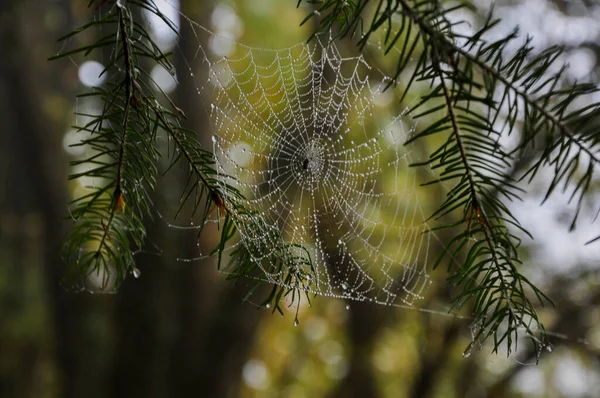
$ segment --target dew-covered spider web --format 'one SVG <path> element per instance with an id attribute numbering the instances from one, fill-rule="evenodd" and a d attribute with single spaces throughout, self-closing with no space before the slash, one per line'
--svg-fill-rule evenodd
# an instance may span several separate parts
<path id="1" fill-rule="evenodd" d="M 420 187 L 419 169 L 410 167 L 414 157 L 411 148 L 404 145 L 412 130 L 409 115 L 401 107 L 388 78 L 370 66 L 361 54 L 343 55 L 335 43 L 325 37 L 279 49 L 253 48 L 216 37 L 235 49 L 230 55 L 212 59 L 199 43 L 196 54 L 206 66 L 205 78 L 193 72 L 199 94 L 203 97 L 211 120 L 213 148 L 219 184 L 234 186 L 245 199 L 222 198 L 233 214 L 239 234 L 238 247 L 247 249 L 265 281 L 280 285 L 289 284 L 311 293 L 386 304 L 410 305 L 421 297 L 430 282 L 427 272 L 431 235 L 424 206 L 427 202 L 427 191 Z M 272 260 L 282 256 L 292 257 L 294 261 L 282 268 Z M 207 33 L 204 28 L 189 21 L 197 36 Z M 286 279 L 291 265 L 293 277 Z"/>
<path id="2" fill-rule="evenodd" d="M 376 109 L 384 81 L 373 85 L 367 73 L 369 68 L 362 57 L 343 58 L 333 43 L 325 47 L 319 39 L 311 45 L 300 44 L 287 49 L 261 54 L 259 63 L 257 53 L 266 51 L 246 48 L 241 56 L 219 60 L 210 67 L 210 82 L 214 88 L 211 116 L 214 128 L 213 138 L 217 167 L 224 181 L 239 189 L 245 197 L 244 205 L 263 219 L 268 226 L 279 231 L 285 241 L 301 245 L 308 250 L 313 264 L 311 289 L 319 294 L 348 296 L 355 299 L 411 303 L 421 295 L 429 280 L 425 270 L 429 239 L 423 213 L 415 187 L 415 173 L 409 169 L 410 153 L 403 147 L 408 131 L 404 126 L 402 113 L 383 121 Z M 278 248 L 277 242 L 269 242 L 271 234 L 250 228 L 240 230 L 242 242 L 259 241 L 267 247 Z M 265 271 L 267 278 L 279 278 Z"/>

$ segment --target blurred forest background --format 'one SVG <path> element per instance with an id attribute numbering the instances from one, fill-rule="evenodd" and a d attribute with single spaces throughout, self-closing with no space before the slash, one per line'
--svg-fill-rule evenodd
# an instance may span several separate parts
<path id="1" fill-rule="evenodd" d="M 75 293 L 62 288 L 59 282 L 66 269 L 58 251 L 69 224 L 64 218 L 76 185 L 67 181 L 71 151 L 68 146 L 76 95 L 85 89 L 79 69 L 67 60 L 46 62 L 60 48 L 55 40 L 90 17 L 85 0 L 5 0 L 0 7 L 0 121 L 0 369 L 0 397 L 501 397 L 591 397 L 600 395 L 600 258 L 598 245 L 582 246 L 599 231 L 588 214 L 577 231 L 568 234 L 569 206 L 561 195 L 539 208 L 541 197 L 534 195 L 513 207 L 537 238 L 526 247 L 524 272 L 556 302 L 556 308 L 539 309 L 547 329 L 554 333 L 552 353 L 545 353 L 535 367 L 535 354 L 525 344 L 512 358 L 490 355 L 488 346 L 464 358 L 461 354 L 470 341 L 469 321 L 460 318 L 364 304 L 322 298 L 315 298 L 312 308 L 301 308 L 300 326 L 293 328 L 293 315 L 281 317 L 242 302 L 248 288 L 242 283 L 234 286 L 218 273 L 214 261 L 185 263 L 175 261 L 178 256 L 193 257 L 197 250 L 195 234 L 181 234 L 157 220 L 150 228 L 150 239 L 162 248 L 163 256 L 141 253 L 137 258 L 141 277 L 127 279 L 116 294 Z M 537 50 L 556 44 L 566 45 L 573 80 L 597 82 L 600 69 L 600 6 L 590 1 L 534 0 L 498 0 L 495 8 L 507 32 L 516 24 L 533 35 Z M 283 47 L 305 40 L 316 26 L 299 26 L 309 8 L 296 9 L 296 1 L 288 0 L 186 1 L 180 5 L 185 16 L 216 31 L 229 31 L 236 41 L 262 47 Z M 209 123 L 199 105 L 195 82 L 184 72 L 170 94 L 187 115 L 189 124 L 210 147 Z M 434 282 L 427 299 L 416 304 L 420 307 L 444 311 L 452 294 L 446 286 L 444 270 L 430 271 Z M 172 61 L 179 67 L 194 61 L 199 42 L 182 22 L 181 41 Z M 154 197 L 159 209 L 186 180 L 170 179 Z M 385 67 L 386 60 L 379 54 L 371 54 L 370 61 Z M 481 0 L 474 2 L 484 10 L 490 5 Z"/>

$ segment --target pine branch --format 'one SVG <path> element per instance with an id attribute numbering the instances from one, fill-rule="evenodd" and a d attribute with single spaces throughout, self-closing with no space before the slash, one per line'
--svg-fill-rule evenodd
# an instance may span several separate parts
<path id="1" fill-rule="evenodd" d="M 143 247 L 145 238 L 145 219 L 152 217 L 153 207 L 148 195 L 156 188 L 157 162 L 164 152 L 157 140 L 157 130 L 164 130 L 176 145 L 170 156 L 170 165 L 165 172 L 169 172 L 176 164 L 183 163 L 188 169 L 188 178 L 176 217 L 187 203 L 191 204 L 193 214 L 202 209 L 200 224 L 203 228 L 216 208 L 222 238 L 213 251 L 221 269 L 223 253 L 236 245 L 232 243 L 237 231 L 264 230 L 274 247 L 266 247 L 259 241 L 244 239 L 230 255 L 228 279 L 257 281 L 248 297 L 265 281 L 265 270 L 274 271 L 267 274 L 279 275 L 279 279 L 267 280 L 274 286 L 263 304 L 281 312 L 281 300 L 286 299 L 299 310 L 301 292 L 309 292 L 313 270 L 309 253 L 296 245 L 285 243 L 279 232 L 269 228 L 260 215 L 248 211 L 244 206 L 244 198 L 238 190 L 225 182 L 227 177 L 216 172 L 214 154 L 202 148 L 193 131 L 182 128 L 180 122 L 186 115 L 160 90 L 172 110 L 163 107 L 156 95 L 148 67 L 158 64 L 170 71 L 174 68 L 144 28 L 133 16 L 144 10 L 156 15 L 177 33 L 175 25 L 164 16 L 152 0 L 130 1 L 101 0 L 88 4 L 94 13 L 107 10 L 103 17 L 80 27 L 58 40 L 72 40 L 82 33 L 101 29 L 109 34 L 89 44 L 85 44 L 51 58 L 56 59 L 82 54 L 86 57 L 107 47 L 111 49 L 110 62 L 101 74 L 111 75 L 106 85 L 80 97 L 98 99 L 104 106 L 99 115 L 83 115 L 93 120 L 77 129 L 91 136 L 78 144 L 91 149 L 93 153 L 86 158 L 73 161 L 73 166 L 86 166 L 87 170 L 70 175 L 70 179 L 103 178 L 105 185 L 85 187 L 91 192 L 74 199 L 71 214 L 75 226 L 66 239 L 63 250 L 65 258 L 73 265 L 67 282 L 87 285 L 86 279 L 93 274 L 102 275 L 101 290 L 117 288 L 129 271 L 137 277 L 140 272 L 135 268 L 134 251 Z"/>
<path id="2" fill-rule="evenodd" d="M 129 126 L 130 106 L 131 106 L 133 91 L 133 83 L 130 52 L 129 47 L 129 39 L 125 28 L 125 24 L 123 6 L 117 3 L 119 19 L 119 29 L 125 67 L 124 88 L 125 86 L 125 106 L 119 148 L 119 153 L 116 166 L 117 170 L 115 182 L 115 186 L 112 196 L 111 210 L 104 228 L 104 232 L 101 238 L 97 249 L 94 255 L 97 259 L 106 248 L 105 246 L 116 212 L 124 209 L 125 206 L 121 187 L 121 181 L 123 176 L 123 172 L 127 140 L 127 133 Z"/>
<path id="3" fill-rule="evenodd" d="M 141 25 L 132 18 L 133 12 L 123 2 L 106 1 L 96 5 L 96 10 L 105 7 L 111 9 L 103 17 L 76 30 L 62 39 L 69 39 L 87 30 L 102 27 L 111 33 L 90 45 L 85 45 L 54 57 L 59 58 L 85 52 L 86 56 L 107 46 L 112 47 L 111 62 L 102 73 L 111 74 L 107 90 L 96 88 L 88 97 L 96 97 L 105 104 L 102 113 L 93 117 L 92 121 L 79 130 L 90 132 L 91 138 L 80 143 L 93 149 L 95 153 L 86 159 L 74 161 L 74 165 L 99 164 L 98 168 L 72 175 L 70 179 L 79 179 L 83 177 L 102 177 L 108 181 L 102 188 L 88 187 L 93 192 L 74 200 L 75 210 L 71 213 L 76 225 L 65 241 L 64 255 L 75 264 L 69 279 L 76 282 L 86 278 L 92 272 L 103 273 L 102 289 L 117 287 L 129 270 L 139 275 L 139 271 L 135 268 L 130 240 L 139 248 L 143 246 L 145 235 L 144 217 L 151 216 L 152 207 L 147 190 L 154 189 L 157 174 L 156 163 L 161 151 L 156 140 L 157 128 L 169 128 L 172 124 L 167 119 L 181 117 L 158 106 L 145 106 L 158 103 L 151 88 L 140 77 L 148 76 L 139 58 L 145 58 L 170 70 L 172 66 Z M 192 165 L 197 168 L 209 165 L 212 161 L 212 155 L 207 152 L 195 160 L 199 163 Z M 130 2 L 144 9 L 158 11 L 151 2 Z M 202 179 L 200 187 L 208 186 L 208 180 Z M 114 160 L 107 162 L 100 160 L 106 156 Z M 113 272 L 117 276 L 109 286 Z M 120 126 L 119 132 L 111 126 Z M 131 34 L 140 36 L 132 39 Z M 132 210 L 126 212 L 126 206 Z"/>
<path id="4" fill-rule="evenodd" d="M 446 35 L 442 34 L 433 28 L 417 14 L 406 0 L 398 0 L 404 10 L 419 27 L 422 31 L 426 32 L 428 36 L 434 38 L 437 45 L 445 49 L 446 53 L 452 54 L 454 59 L 459 55 L 479 67 L 485 72 L 491 75 L 523 99 L 525 103 L 530 104 L 547 119 L 561 132 L 569 137 L 575 145 L 580 146 L 583 151 L 596 163 L 600 163 L 600 158 L 587 147 L 578 141 L 575 133 L 565 124 L 560 122 L 546 107 L 539 104 L 537 100 L 529 96 L 527 92 L 522 90 L 515 82 L 508 79 L 500 73 L 501 66 L 494 68 L 478 57 L 474 56 L 463 47 L 458 46 Z M 469 38 L 475 44 L 483 32 L 491 28 L 486 25 L 481 32 Z M 451 65 L 456 69 L 456 63 L 451 61 Z M 553 54 L 556 56 L 560 54 Z"/>
<path id="5" fill-rule="evenodd" d="M 467 179 L 469 188 L 468 213 L 468 221 L 474 220 L 479 225 L 485 241 L 493 269 L 493 273 L 499 282 L 492 285 L 498 288 L 499 301 L 491 299 L 487 300 L 485 296 L 489 294 L 487 289 L 478 289 L 474 290 L 476 302 L 488 302 L 478 310 L 476 306 L 476 320 L 483 326 L 478 328 L 475 340 L 482 338 L 484 340 L 492 334 L 496 341 L 494 350 L 498 351 L 499 343 L 506 337 L 508 341 L 507 347 L 512 347 L 512 340 L 517 338 L 516 332 L 520 327 L 524 328 L 533 339 L 535 345 L 547 343 L 542 335 L 543 341 L 538 340 L 535 333 L 521 314 L 535 314 L 535 307 L 526 299 L 515 308 L 512 293 L 514 288 L 507 280 L 504 274 L 507 272 L 511 274 L 512 269 L 507 270 L 503 265 L 511 264 L 510 257 L 506 258 L 507 264 L 502 264 L 496 246 L 500 240 L 492 233 L 495 229 L 479 199 L 477 191 L 478 188 L 464 143 L 455 112 L 451 93 L 446 85 L 446 81 L 435 46 L 432 46 L 432 65 L 439 79 L 452 128 L 452 135 L 455 140 Z M 508 330 L 498 340 L 497 331 L 497 326 L 501 326 L 505 318 L 504 316 L 497 317 L 499 313 L 506 316 L 508 320 Z M 483 268 L 476 273 L 481 274 L 484 270 L 489 276 L 489 269 Z M 496 303 L 495 312 L 490 314 L 490 308 Z M 522 286 L 517 295 L 524 297 Z M 456 302 L 465 300 L 460 294 Z M 472 343 L 467 348 L 467 352 L 471 349 Z M 479 253 L 471 257 L 479 257 Z M 503 307 L 507 311 L 502 314 Z M 459 282 L 465 281 L 464 276 Z"/>
<path id="6" fill-rule="evenodd" d="M 523 328 L 536 345 L 545 345 L 546 337 L 533 305 L 525 293 L 532 293 L 542 304 L 549 299 L 526 279 L 517 269 L 520 241 L 507 227 L 515 228 L 528 235 L 503 202 L 519 199 L 525 191 L 515 183 L 508 170 L 515 161 L 513 157 L 536 145 L 544 146 L 532 159 L 521 179 L 529 178 L 529 183 L 541 168 L 551 165 L 555 173 L 547 191 L 546 200 L 560 184 L 575 186 L 571 199 L 578 197 L 578 210 L 590 190 L 593 175 L 600 160 L 600 140 L 597 132 L 600 104 L 592 104 L 582 109 L 572 109 L 573 102 L 598 90 L 595 86 L 587 84 L 566 85 L 563 68 L 550 74 L 550 67 L 556 63 L 563 50 L 555 46 L 536 55 L 528 40 L 506 60 L 505 48 L 518 36 L 516 31 L 495 42 L 487 42 L 484 35 L 499 22 L 489 15 L 479 30 L 470 35 L 457 34 L 453 28 L 461 21 L 453 22 L 449 15 L 456 10 L 464 8 L 475 11 L 468 1 L 445 9 L 439 0 L 362 0 L 355 2 L 315 1 L 318 8 L 304 19 L 319 18 L 320 30 L 336 31 L 338 36 L 358 37 L 357 44 L 362 49 L 374 42 L 387 54 L 395 53 L 397 58 L 393 81 L 403 86 L 402 102 L 415 82 L 429 82 L 431 90 L 410 110 L 414 119 L 433 118 L 429 125 L 408 140 L 407 144 L 430 135 L 446 133 L 449 137 L 427 160 L 414 166 L 427 166 L 440 171 L 439 178 L 425 184 L 455 181 L 446 199 L 432 217 L 438 219 L 457 210 L 463 209 L 463 220 L 459 223 L 434 229 L 464 227 L 463 231 L 451 240 L 435 264 L 439 265 L 448 254 L 453 258 L 461 251 L 467 250 L 466 262 L 452 272 L 450 280 L 462 287 L 454 302 L 458 307 L 469 301 L 474 304 L 474 315 L 481 326 L 475 338 L 494 337 L 494 352 L 505 339 L 509 354 L 516 340 L 518 328 Z M 517 130 L 521 130 L 519 145 L 507 152 L 502 149 L 498 138 Z M 586 171 L 578 175 L 577 170 L 581 163 L 587 163 Z M 575 227 L 579 209 L 573 219 L 571 228 Z M 364 17 L 367 13 L 373 16 L 367 24 Z M 482 240 L 469 243 L 480 234 Z M 505 332 L 500 331 L 501 325 L 508 326 Z M 409 76 L 400 80 L 410 68 Z"/>

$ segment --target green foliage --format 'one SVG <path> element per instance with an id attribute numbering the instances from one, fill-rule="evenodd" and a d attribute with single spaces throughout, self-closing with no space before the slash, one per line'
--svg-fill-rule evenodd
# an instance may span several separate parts
<path id="1" fill-rule="evenodd" d="M 554 46 L 536 54 L 528 39 L 513 53 L 507 55 L 506 48 L 517 40 L 517 30 L 495 42 L 486 41 L 485 34 L 498 23 L 490 15 L 473 35 L 458 34 L 451 14 L 460 9 L 474 11 L 469 1 L 446 8 L 440 0 L 409 1 L 367 0 L 349 1 L 323 0 L 313 2 L 316 9 L 304 21 L 319 17 L 321 31 L 337 31 L 338 36 L 358 37 L 358 45 L 363 49 L 372 37 L 381 36 L 385 54 L 395 49 L 397 54 L 395 82 L 404 87 L 404 97 L 416 82 L 426 82 L 430 89 L 411 110 L 415 120 L 427 116 L 428 124 L 406 144 L 433 135 L 444 135 L 443 144 L 422 163 L 438 171 L 439 179 L 430 183 L 452 183 L 444 202 L 431 218 L 439 219 L 456 211 L 463 211 L 462 221 L 438 228 L 462 229 L 449 243 L 437 261 L 436 265 L 466 250 L 466 261 L 458 266 L 451 264 L 449 281 L 461 288 L 453 301 L 456 307 L 472 303 L 476 327 L 474 341 L 480 341 L 492 336 L 496 352 L 505 342 L 508 353 L 515 347 L 519 331 L 524 330 L 536 346 L 542 347 L 547 344 L 545 332 L 536 312 L 534 298 L 542 305 L 550 300 L 518 271 L 520 239 L 512 233 L 509 225 L 526 233 L 506 205 L 507 201 L 519 200 L 524 192 L 516 183 L 512 166 L 516 160 L 527 156 L 530 160 L 521 179 L 530 182 L 543 167 L 551 167 L 554 173 L 545 198 L 559 188 L 574 186 L 571 196 L 581 210 L 600 159 L 600 135 L 597 130 L 600 113 L 600 103 L 592 104 L 580 109 L 576 102 L 599 89 L 590 84 L 566 85 L 565 68 L 554 69 L 563 49 Z M 509 151 L 504 151 L 499 143 L 500 137 L 513 134 L 518 137 L 519 143 Z M 578 211 L 570 227 L 575 227 Z"/>

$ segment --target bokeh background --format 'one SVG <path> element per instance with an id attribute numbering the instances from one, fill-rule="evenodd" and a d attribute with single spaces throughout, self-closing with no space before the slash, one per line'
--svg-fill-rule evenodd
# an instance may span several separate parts
<path id="1" fill-rule="evenodd" d="M 77 182 L 68 182 L 69 160 L 82 155 L 69 145 L 78 140 L 70 126 L 76 122 L 73 112 L 87 107 L 74 98 L 97 81 L 98 64 L 66 60 L 50 62 L 46 59 L 61 50 L 56 39 L 89 18 L 86 2 L 61 0 L 5 0 L 0 7 L 0 193 L 0 397 L 464 397 L 600 397 L 600 244 L 583 245 L 600 231 L 594 217 L 600 197 L 591 198 L 576 231 L 567 232 L 574 208 L 567 203 L 568 195 L 556 195 L 541 207 L 545 181 L 540 179 L 523 202 L 513 204 L 511 208 L 536 238 L 525 242 L 523 271 L 555 301 L 556 308 L 539 309 L 554 346 L 535 366 L 535 353 L 524 343 L 514 356 L 490 355 L 490 346 L 461 355 L 470 341 L 469 320 L 441 314 L 355 303 L 316 297 L 311 308 L 301 307 L 300 326 L 293 327 L 293 313 L 283 317 L 243 302 L 248 286 L 227 282 L 212 260 L 185 263 L 175 259 L 196 256 L 198 236 L 170 228 L 159 219 L 149 225 L 149 239 L 162 248 L 162 256 L 143 251 L 137 258 L 141 276 L 128 278 L 116 294 L 95 294 L 66 290 L 59 283 L 66 267 L 58 252 L 69 223 L 65 219 L 69 201 L 81 188 Z M 600 6 L 591 1 L 514 0 L 496 2 L 496 15 L 504 19 L 496 34 L 506 33 L 519 23 L 523 38 L 529 32 L 538 51 L 557 43 L 566 47 L 564 61 L 570 63 L 570 80 L 598 82 L 600 46 Z M 305 40 L 316 25 L 298 26 L 310 9 L 290 0 L 186 1 L 181 4 L 182 12 L 192 20 L 238 42 L 260 47 L 282 48 Z M 180 40 L 150 24 L 165 47 L 174 46 L 174 62 L 181 71 L 191 67 L 196 74 L 180 73 L 177 84 L 163 83 L 205 144 L 210 147 L 210 125 L 197 92 L 196 76 L 201 76 L 201 59 L 196 56 L 199 44 L 218 55 L 228 55 L 228 43 L 217 40 L 202 42 L 183 21 Z M 416 306 L 442 312 L 449 308 L 452 290 L 446 286 L 444 270 L 429 271 L 434 282 L 426 299 Z M 159 208 L 170 206 L 185 179 L 169 178 L 154 198 Z M 383 68 L 391 62 L 372 50 L 368 61 Z M 478 0 L 482 17 L 491 4 Z M 475 27 L 478 15 L 465 15 Z M 153 76 L 160 82 L 160 69 Z"/>

